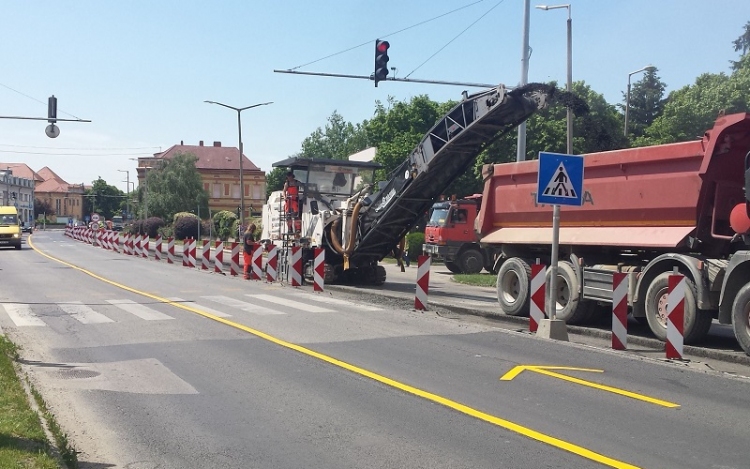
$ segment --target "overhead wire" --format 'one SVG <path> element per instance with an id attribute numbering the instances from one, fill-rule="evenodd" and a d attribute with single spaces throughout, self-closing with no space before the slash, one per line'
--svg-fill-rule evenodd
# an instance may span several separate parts
<path id="1" fill-rule="evenodd" d="M 483 2 L 484 0 L 479 0 L 455 9 L 437 16 L 396 31 L 389 33 L 378 38 L 372 39 L 352 47 L 346 49 L 312 61 L 289 69 L 290 71 L 299 69 L 324 60 L 350 51 L 368 44 L 371 44 L 375 39 L 386 38 L 428 23 L 461 10 Z"/>
<path id="2" fill-rule="evenodd" d="M 0 83 L 0 86 L 12 91 L 32 100 L 42 104 L 47 105 L 45 102 L 14 89 L 9 86 L 2 83 Z M 79 120 L 83 120 L 77 116 L 74 115 L 59 109 L 58 110 L 60 113 L 65 114 Z"/>

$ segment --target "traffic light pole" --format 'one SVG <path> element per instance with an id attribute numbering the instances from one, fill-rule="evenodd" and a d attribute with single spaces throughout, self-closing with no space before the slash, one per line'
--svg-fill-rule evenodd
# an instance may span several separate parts
<path id="1" fill-rule="evenodd" d="M 422 83 L 431 84 L 449 85 L 464 86 L 484 88 L 492 88 L 498 85 L 496 84 L 473 83 L 431 80 L 414 79 L 404 78 L 394 78 L 380 80 L 378 81 L 397 82 Z M 306 75 L 343 78 L 364 79 L 374 81 L 374 76 L 368 76 L 312 72 L 306 72 L 291 70 L 274 70 L 275 73 L 281 73 Z"/>

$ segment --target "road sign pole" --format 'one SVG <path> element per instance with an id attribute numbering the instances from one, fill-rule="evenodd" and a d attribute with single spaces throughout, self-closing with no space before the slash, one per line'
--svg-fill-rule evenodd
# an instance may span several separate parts
<path id="1" fill-rule="evenodd" d="M 547 315 L 552 320 L 556 320 L 557 288 L 558 260 L 559 242 L 560 214 L 560 205 L 555 204 L 553 207 L 553 228 L 551 254 L 550 273 L 549 310 Z"/>

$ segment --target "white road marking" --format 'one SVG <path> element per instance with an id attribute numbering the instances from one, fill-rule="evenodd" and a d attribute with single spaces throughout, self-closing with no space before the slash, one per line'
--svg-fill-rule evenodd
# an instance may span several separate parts
<path id="1" fill-rule="evenodd" d="M 314 313 L 319 313 L 336 312 L 333 310 L 311 305 L 308 303 L 304 303 L 271 295 L 263 294 L 246 294 L 246 296 L 264 301 L 270 302 L 297 309 L 302 311 Z"/>
<path id="2" fill-rule="evenodd" d="M 326 293 L 314 293 L 312 294 L 304 292 L 293 291 L 285 292 L 285 293 L 300 297 L 303 297 L 310 300 L 327 304 L 354 307 L 359 310 L 372 311 L 381 311 L 382 308 L 358 303 L 346 300 L 331 297 Z"/>
<path id="3" fill-rule="evenodd" d="M 123 300 L 115 299 L 113 300 L 105 300 L 109 303 L 134 315 L 140 318 L 148 321 L 157 320 L 170 320 L 174 318 L 141 304 L 139 304 L 131 300 Z"/>
<path id="4" fill-rule="evenodd" d="M 168 300 L 178 303 L 197 309 L 199 309 L 203 311 L 219 317 L 232 317 L 232 315 L 223 312 L 204 306 L 192 301 L 188 301 L 178 297 L 169 297 Z"/>
<path id="5" fill-rule="evenodd" d="M 2 305 L 10 318 L 18 327 L 31 326 L 46 326 L 46 323 L 32 313 L 31 306 L 27 304 L 8 303 Z"/>
<path id="6" fill-rule="evenodd" d="M 287 313 L 276 310 L 256 305 L 225 296 L 202 296 L 201 298 L 248 312 L 260 315 L 282 315 Z"/>
<path id="7" fill-rule="evenodd" d="M 113 320 L 76 300 L 75 302 L 59 303 L 56 305 L 75 319 L 84 324 L 95 324 L 110 323 L 114 322 Z"/>

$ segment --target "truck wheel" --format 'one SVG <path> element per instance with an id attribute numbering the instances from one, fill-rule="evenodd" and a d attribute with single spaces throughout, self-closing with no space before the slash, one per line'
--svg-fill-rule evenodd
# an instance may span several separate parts
<path id="1" fill-rule="evenodd" d="M 666 341 L 667 315 L 668 279 L 672 272 L 664 272 L 653 279 L 647 290 L 645 301 L 646 316 L 649 327 L 655 336 L 662 341 Z M 695 284 L 691 279 L 686 277 L 686 287 L 684 306 L 684 321 L 683 340 L 685 344 L 696 343 L 705 338 L 711 325 L 712 319 L 711 313 L 707 311 L 701 311 L 697 309 L 696 296 L 697 296 Z"/>
<path id="2" fill-rule="evenodd" d="M 467 249 L 458 257 L 458 264 L 464 274 L 478 274 L 483 268 L 483 257 L 481 251 L 474 249 Z"/>
<path id="3" fill-rule="evenodd" d="M 518 258 L 510 258 L 503 263 L 498 273 L 497 282 L 497 297 L 502 310 L 505 314 L 513 316 L 529 316 L 529 291 L 530 285 L 531 269 L 528 263 L 522 259 Z"/>
<path id="4" fill-rule="evenodd" d="M 740 289 L 733 303 L 732 312 L 732 323 L 736 339 L 746 354 L 750 355 L 750 283 Z"/>
<path id="5" fill-rule="evenodd" d="M 459 267 L 456 263 L 449 261 L 445 261 L 445 265 L 451 273 L 458 274 L 462 273 L 461 269 Z"/>
<path id="6" fill-rule="evenodd" d="M 579 307 L 579 282 L 572 264 L 568 262 L 559 262 L 558 267 L 558 275 L 556 287 L 555 302 L 556 300 L 555 311 L 556 319 L 562 320 L 569 324 L 579 324 L 583 322 L 591 316 L 591 310 L 583 307 Z M 549 287 L 549 281 L 551 274 L 551 269 L 547 269 L 547 287 Z"/>

